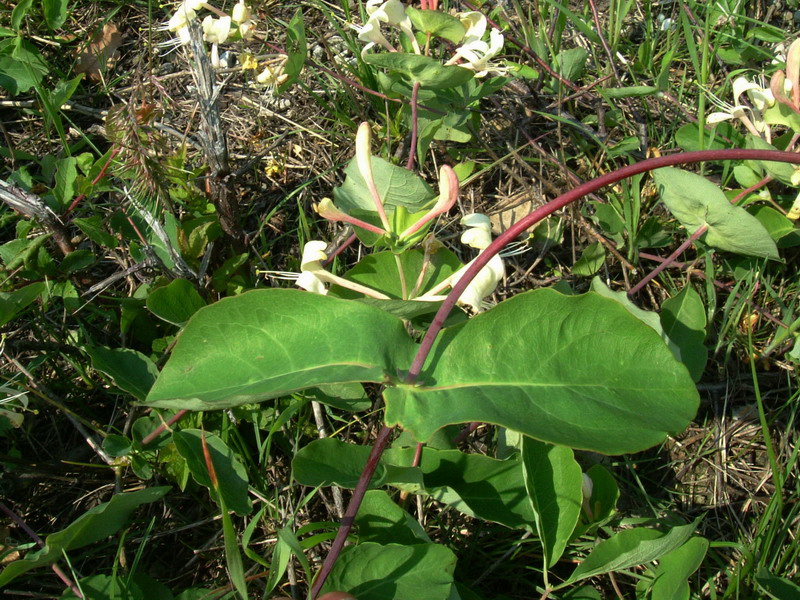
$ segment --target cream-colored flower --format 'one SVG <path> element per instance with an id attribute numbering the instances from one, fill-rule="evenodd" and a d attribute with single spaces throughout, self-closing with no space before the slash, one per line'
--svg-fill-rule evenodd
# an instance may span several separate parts
<path id="1" fill-rule="evenodd" d="M 469 43 L 483 38 L 487 28 L 487 22 L 486 18 L 481 12 L 475 11 L 461 12 L 456 15 L 460 20 L 465 29 L 465 35 L 461 43 Z"/>
<path id="2" fill-rule="evenodd" d="M 367 42 L 361 53 L 363 59 L 369 50 L 377 44 L 392 52 L 396 50 L 380 31 L 379 21 L 375 20 L 370 20 L 361 27 L 353 26 L 358 33 L 358 39 L 363 42 Z"/>
<path id="3" fill-rule="evenodd" d="M 713 103 L 723 110 L 706 115 L 706 123 L 713 124 L 732 119 L 739 119 L 753 135 L 760 137 L 764 133 L 769 131 L 762 112 L 775 104 L 775 98 L 771 90 L 762 86 L 743 77 L 739 77 L 732 83 L 734 104 L 730 105 L 713 96 L 709 96 Z M 752 108 L 744 104 L 740 100 L 745 93 L 753 104 Z"/>
<path id="4" fill-rule="evenodd" d="M 366 11 L 369 17 L 369 21 L 378 21 L 389 25 L 398 27 L 410 40 L 415 52 L 420 55 L 421 51 L 414 35 L 410 18 L 406 15 L 406 8 L 401 0 L 368 0 L 366 7 Z"/>
<path id="5" fill-rule="evenodd" d="M 203 39 L 207 42 L 214 44 L 222 44 L 227 40 L 231 32 L 231 26 L 232 20 L 230 16 L 226 16 L 218 18 L 209 15 L 202 21 L 202 27 L 204 35 Z"/>
<path id="6" fill-rule="evenodd" d="M 325 252 L 327 245 L 324 241 L 314 240 L 305 244 L 301 262 L 301 272 L 296 281 L 296 285 L 301 288 L 311 292 L 323 295 L 327 294 L 327 290 L 323 281 L 317 274 L 324 269 L 322 262 L 327 260 L 327 255 Z"/>
<path id="7" fill-rule="evenodd" d="M 489 261 L 475 276 L 458 299 L 458 304 L 470 306 L 476 313 L 484 309 L 485 304 L 484 300 L 493 293 L 499 283 L 505 275 L 505 269 L 503 261 L 499 254 L 495 254 Z M 460 222 L 468 228 L 461 236 L 462 243 L 479 249 L 483 252 L 491 243 L 491 225 L 487 216 L 478 213 L 467 215 Z M 448 278 L 415 300 L 427 301 L 436 301 L 441 300 L 445 297 L 440 295 L 445 288 L 454 286 L 463 276 L 475 258 Z"/>
<path id="8" fill-rule="evenodd" d="M 482 77 L 491 72 L 502 73 L 506 68 L 489 62 L 503 50 L 504 41 L 504 37 L 499 31 L 492 29 L 490 32 L 490 40 L 488 43 L 480 39 L 474 39 L 463 44 L 457 48 L 455 54 L 447 63 L 449 65 L 455 64 L 460 60 L 466 61 L 462 63 L 458 65 L 475 71 L 475 77 Z"/>
<path id="9" fill-rule="evenodd" d="M 231 12 L 231 17 L 234 22 L 239 25 L 249 20 L 251 16 L 251 11 L 250 7 L 245 4 L 244 0 L 240 0 L 233 8 Z"/>

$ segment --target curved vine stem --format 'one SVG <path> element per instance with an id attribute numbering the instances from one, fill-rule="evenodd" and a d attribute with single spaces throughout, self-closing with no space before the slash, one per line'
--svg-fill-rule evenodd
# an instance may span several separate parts
<path id="1" fill-rule="evenodd" d="M 736 160 L 758 160 L 800 164 L 800 154 L 771 150 L 725 149 L 689 152 L 650 159 L 623 167 L 582 184 L 533 211 L 496 238 L 473 262 L 454 286 L 442 304 L 422 341 L 405 379 L 406 383 L 413 384 L 418 377 L 431 350 L 435 339 L 458 299 L 471 281 L 484 266 L 511 241 L 528 229 L 553 213 L 591 193 L 632 176 L 663 167 L 691 164 L 709 161 Z M 381 456 L 391 437 L 392 428 L 384 425 L 380 431 L 354 491 L 335 539 L 312 586 L 311 599 L 315 600 L 332 569 L 343 547 L 370 481 L 377 467 Z"/>

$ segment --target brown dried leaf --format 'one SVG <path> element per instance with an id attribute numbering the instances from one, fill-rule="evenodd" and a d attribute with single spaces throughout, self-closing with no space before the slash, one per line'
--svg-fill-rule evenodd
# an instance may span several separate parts
<path id="1" fill-rule="evenodd" d="M 87 47 L 81 50 L 78 55 L 78 62 L 75 69 L 76 73 L 87 73 L 92 80 L 101 81 L 105 71 L 112 68 L 117 59 L 116 54 L 123 41 L 123 36 L 115 24 L 109 22 L 104 25 L 102 32 L 98 32 Z"/>

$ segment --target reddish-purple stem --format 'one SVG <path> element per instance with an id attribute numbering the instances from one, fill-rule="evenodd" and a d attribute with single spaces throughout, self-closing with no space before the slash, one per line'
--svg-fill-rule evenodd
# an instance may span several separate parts
<path id="1" fill-rule="evenodd" d="M 708 231 L 708 225 L 703 225 L 697 230 L 656 268 L 633 287 L 627 294 L 632 297 L 673 262 L 700 237 Z M 731 200 L 731 204 L 737 204 L 739 200 L 751 193 L 759 189 L 771 181 L 772 177 L 768 175 L 752 186 L 742 191 Z"/>
<path id="2" fill-rule="evenodd" d="M 374 443 L 369 457 L 363 469 L 347 508 L 334 541 L 312 586 L 311 593 L 311 598 L 315 600 L 330 573 L 352 527 L 354 520 L 372 477 L 378 465 L 381 456 L 390 439 L 393 429 L 384 425 L 379 432 Z"/>
<path id="3" fill-rule="evenodd" d="M 634 296 L 653 279 L 665 269 L 674 261 L 696 241 L 708 231 L 708 225 L 705 224 L 701 226 L 688 238 L 671 254 L 668 257 L 632 288 L 628 292 L 628 296 Z"/>
<path id="4" fill-rule="evenodd" d="M 406 166 L 407 170 L 413 170 L 415 160 L 418 130 L 418 97 L 420 86 L 419 82 L 415 81 L 413 85 L 411 99 L 411 140 L 409 152 L 409 155 Z"/>
<path id="5" fill-rule="evenodd" d="M 435 339 L 456 302 L 476 274 L 507 244 L 515 239 L 526 230 L 551 214 L 588 194 L 632 176 L 648 171 L 669 166 L 721 160 L 760 160 L 800 164 L 800 154 L 771 150 L 723 149 L 689 152 L 650 159 L 626 166 L 584 183 L 533 211 L 496 238 L 470 265 L 443 302 L 420 345 L 405 380 L 408 385 L 416 381 L 431 350 Z M 392 428 L 383 426 L 374 444 L 368 460 L 362 472 L 336 537 L 325 559 L 312 588 L 311 599 L 315 600 L 333 567 L 352 527 L 352 523 L 383 451 L 388 443 Z"/>
<path id="6" fill-rule="evenodd" d="M 783 328 L 788 329 L 788 325 L 748 298 L 745 298 L 737 292 L 733 296 L 738 299 L 742 299 L 754 310 L 776 325 Z M 643 252 L 639 252 L 639 257 L 661 263 L 667 260 L 659 256 Z M 733 292 L 733 286 L 715 279 L 711 280 L 714 286 L 729 292 Z M 670 266 L 683 269 L 687 268 L 687 264 L 679 261 L 673 261 Z M 706 274 L 699 270 L 692 270 L 688 275 L 696 275 L 701 278 L 707 279 Z"/>
<path id="7" fill-rule="evenodd" d="M 146 446 L 153 441 L 163 432 L 182 418 L 189 410 L 181 409 L 168 420 L 160 425 L 152 432 L 141 441 L 142 446 Z"/>

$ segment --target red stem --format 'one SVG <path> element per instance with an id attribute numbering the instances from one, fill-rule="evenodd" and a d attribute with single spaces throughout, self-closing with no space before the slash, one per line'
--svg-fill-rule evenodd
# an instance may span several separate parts
<path id="1" fill-rule="evenodd" d="M 106 172 L 113 160 L 120 150 L 118 147 L 115 147 L 109 156 L 108 160 L 95 178 L 90 184 L 94 186 L 104 177 Z M 86 194 L 81 194 L 74 199 L 64 214 L 70 214 L 86 196 Z"/>
<path id="2" fill-rule="evenodd" d="M 181 409 L 168 420 L 160 425 L 152 432 L 144 438 L 142 440 L 141 445 L 145 446 L 153 441 L 170 426 L 172 425 L 182 418 L 189 410 Z"/>
<path id="3" fill-rule="evenodd" d="M 630 290 L 627 295 L 632 296 L 639 292 L 642 288 L 665 269 L 673 262 L 700 237 L 708 230 L 708 226 L 704 225 L 697 230 L 655 269 L 645 277 Z M 742 191 L 731 200 L 731 204 L 735 205 L 743 198 L 749 194 L 759 189 L 771 181 L 772 177 L 768 175 L 752 186 Z"/>
<path id="4" fill-rule="evenodd" d="M 654 278 L 670 265 L 674 261 L 696 241 L 708 231 L 708 225 L 705 224 L 700 227 L 688 238 L 671 254 L 652 271 L 628 291 L 628 296 L 634 296 Z"/>
<path id="5" fill-rule="evenodd" d="M 4 512 L 11 519 L 26 533 L 31 537 L 40 548 L 44 547 L 45 543 L 25 522 L 22 518 L 0 501 L 0 511 Z M 51 563 L 51 568 L 63 583 L 72 590 L 77 598 L 84 598 L 79 589 L 56 563 Z"/>
<path id="6" fill-rule="evenodd" d="M 379 432 L 373 445 L 371 452 L 358 481 L 336 536 L 311 589 L 311 599 L 316 599 L 335 563 L 342 549 L 352 527 L 354 520 L 372 477 L 379 463 L 380 458 L 389 441 L 393 429 L 384 425 Z"/>

